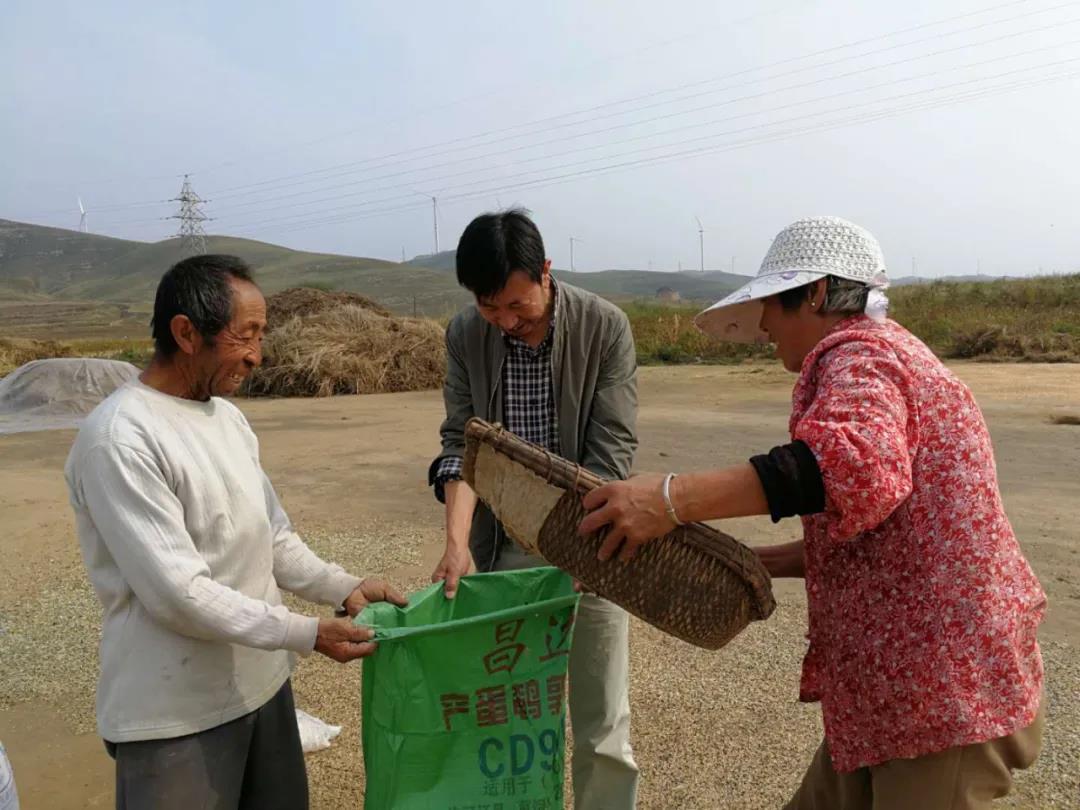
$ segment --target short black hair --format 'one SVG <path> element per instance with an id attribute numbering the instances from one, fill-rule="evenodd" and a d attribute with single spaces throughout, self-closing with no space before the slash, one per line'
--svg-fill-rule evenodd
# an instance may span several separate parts
<path id="1" fill-rule="evenodd" d="M 538 229 L 526 210 L 516 208 L 499 212 L 482 214 L 474 219 L 465 229 L 459 241 L 456 256 L 456 271 L 458 282 L 478 298 L 487 298 L 500 292 L 505 286 L 510 275 L 516 271 L 524 271 L 536 284 L 542 281 L 546 255 L 542 238 Z"/>
<path id="2" fill-rule="evenodd" d="M 168 358 L 180 349 L 171 332 L 171 322 L 176 315 L 187 316 L 202 336 L 211 340 L 229 324 L 232 314 L 232 293 L 230 281 L 236 279 L 253 283 L 252 268 L 240 257 L 220 254 L 210 254 L 190 257 L 174 264 L 162 277 L 156 293 L 151 327 L 156 353 Z"/>

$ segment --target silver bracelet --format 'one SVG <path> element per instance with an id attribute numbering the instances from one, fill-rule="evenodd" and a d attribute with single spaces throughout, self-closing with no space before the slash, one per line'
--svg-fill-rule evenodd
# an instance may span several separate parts
<path id="1" fill-rule="evenodd" d="M 676 473 L 668 473 L 663 482 L 662 489 L 662 493 L 665 504 L 667 516 L 674 522 L 676 526 L 686 525 L 678 516 L 672 503 L 670 495 L 670 485 L 672 480 L 676 477 Z"/>

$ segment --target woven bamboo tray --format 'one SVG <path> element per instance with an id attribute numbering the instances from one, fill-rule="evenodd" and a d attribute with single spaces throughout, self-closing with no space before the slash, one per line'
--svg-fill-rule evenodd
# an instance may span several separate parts
<path id="1" fill-rule="evenodd" d="M 463 476 L 500 521 L 509 536 L 525 550 L 566 571 L 598 595 L 613 602 L 652 625 L 693 645 L 718 650 L 752 621 L 766 619 L 775 608 L 769 577 L 755 553 L 733 538 L 702 524 L 688 524 L 646 545 L 628 563 L 596 559 L 605 532 L 588 537 L 579 536 L 576 529 L 585 515 L 581 496 L 606 482 L 595 474 L 523 440 L 499 426 L 474 418 L 466 425 L 466 447 Z"/>

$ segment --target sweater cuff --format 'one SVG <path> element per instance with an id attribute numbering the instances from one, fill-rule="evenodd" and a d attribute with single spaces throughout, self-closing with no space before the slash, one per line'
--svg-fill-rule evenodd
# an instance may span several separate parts
<path id="1" fill-rule="evenodd" d="M 320 601 L 336 608 L 342 606 L 345 600 L 361 583 L 362 579 L 341 570 L 331 572 L 320 586 Z"/>
<path id="2" fill-rule="evenodd" d="M 283 649 L 306 656 L 313 652 L 318 631 L 319 618 L 305 616 L 298 614 L 290 613 L 283 645 Z"/>

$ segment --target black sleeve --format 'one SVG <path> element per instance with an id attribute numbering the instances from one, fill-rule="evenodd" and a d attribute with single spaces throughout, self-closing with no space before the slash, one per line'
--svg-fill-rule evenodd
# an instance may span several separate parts
<path id="1" fill-rule="evenodd" d="M 750 459 L 762 483 L 773 522 L 789 516 L 814 514 L 825 510 L 825 490 L 819 466 L 811 450 L 804 442 L 798 440 L 789 444 L 773 448 L 767 455 L 757 455 Z"/>

